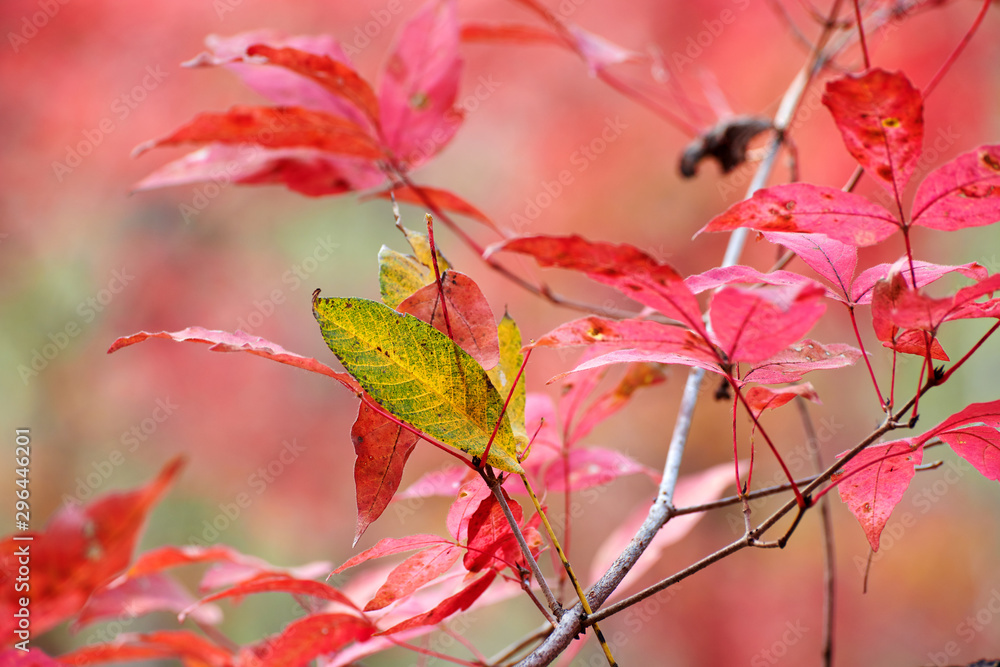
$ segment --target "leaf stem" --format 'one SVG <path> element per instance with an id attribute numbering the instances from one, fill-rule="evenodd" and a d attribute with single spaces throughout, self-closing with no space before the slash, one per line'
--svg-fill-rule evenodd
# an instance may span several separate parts
<path id="1" fill-rule="evenodd" d="M 874 371 L 864 345 L 857 323 L 853 304 L 848 304 L 849 315 L 857 342 L 862 353 L 862 357 L 865 361 L 868 370 L 882 410 L 887 409 L 887 404 L 881 393 Z"/>
<path id="2" fill-rule="evenodd" d="M 425 214 L 425 218 L 432 263 L 442 311 L 443 319 L 444 319 L 448 337 L 454 341 L 454 336 L 450 322 L 444 290 L 438 261 L 436 244 L 434 240 L 433 223 L 433 216 L 430 214 Z M 483 457 L 485 461 L 486 454 Z"/>

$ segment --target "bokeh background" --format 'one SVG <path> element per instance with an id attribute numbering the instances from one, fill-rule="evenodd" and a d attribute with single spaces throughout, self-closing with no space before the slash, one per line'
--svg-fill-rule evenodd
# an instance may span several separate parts
<path id="1" fill-rule="evenodd" d="M 204 36 L 267 27 L 295 34 L 328 33 L 357 47 L 356 68 L 373 80 L 395 31 L 419 4 L 411 0 L 366 42 L 358 37 L 386 1 L 268 3 L 256 0 L 119 3 L 102 0 L 9 0 L 0 5 L 2 89 L 0 267 L 2 419 L 12 449 L 14 427 L 33 429 L 32 514 L 36 528 L 64 502 L 141 484 L 176 453 L 189 459 L 180 482 L 152 516 L 142 547 L 197 540 L 224 543 L 283 565 L 349 558 L 354 524 L 353 453 L 349 437 L 357 401 L 328 379 L 246 355 L 212 355 L 202 346 L 153 341 L 107 356 L 106 349 L 120 335 L 193 326 L 250 332 L 334 365 L 310 313 L 309 293 L 377 297 L 377 251 L 382 244 L 405 250 L 386 202 L 359 202 L 355 196 L 309 199 L 277 187 L 181 187 L 130 195 L 133 184 L 183 151 L 162 150 L 131 159 L 135 145 L 166 133 L 201 111 L 261 101 L 223 69 L 186 70 L 178 65 L 202 51 Z M 451 146 L 417 174 L 418 182 L 452 189 L 508 228 L 565 168 L 574 178 L 523 232 L 565 233 L 632 243 L 689 274 L 720 263 L 725 237 L 691 237 L 707 220 L 744 196 L 750 169 L 723 176 L 715 164 L 703 164 L 695 180 L 680 179 L 677 161 L 690 136 L 588 75 L 580 60 L 558 48 L 466 45 L 463 97 L 486 75 L 500 85 L 477 103 Z M 945 459 L 943 468 L 918 474 L 889 525 L 863 595 L 861 579 L 869 549 L 859 526 L 835 496 L 837 665 L 963 664 L 1000 652 L 1000 489 L 949 454 L 931 449 L 924 460 Z M 627 638 L 615 650 L 622 665 L 817 665 L 821 636 L 822 565 L 817 513 L 811 513 L 786 549 L 739 553 L 605 626 Z M 818 33 L 800 3 L 729 0 L 698 2 L 562 0 L 559 15 L 631 49 L 661 53 L 698 126 L 707 127 L 725 112 L 770 114 L 805 60 L 806 51 L 777 7 L 782 5 L 808 38 Z M 994 11 L 926 105 L 926 171 L 975 146 L 1000 140 L 1000 16 Z M 903 70 L 918 87 L 926 84 L 972 23 L 981 3 L 961 0 L 934 4 L 869 36 L 874 65 Z M 620 449 L 659 470 L 686 372 L 674 368 L 666 384 L 638 394 L 632 406 L 593 433 L 589 442 Z M 827 461 L 875 427 L 881 417 L 863 367 L 811 376 L 824 402 L 813 409 Z M 479 281 L 499 317 L 506 306 L 530 338 L 577 314 L 542 301 L 492 273 L 443 228 L 438 240 L 455 265 Z M 840 187 L 854 168 L 815 89 L 808 92 L 794 132 L 802 180 Z M 655 486 L 644 478 L 618 479 L 589 506 L 573 537 L 573 560 L 583 572 L 600 541 L 638 504 L 650 502 Z M 992 339 L 968 367 L 921 405 L 921 426 L 928 427 L 970 402 L 1000 399 L 998 342 Z M 743 528 L 736 509 L 709 513 L 686 540 L 667 551 L 642 580 L 650 584 L 731 541 Z M 949 234 L 919 230 L 917 256 L 940 263 L 976 261 L 1000 270 L 1000 240 L 994 227 Z M 731 458 L 727 408 L 706 398 L 698 408 L 684 471 L 690 474 Z M 536 625 L 529 605 L 476 611 L 462 631 L 489 655 Z M 225 633 L 245 643 L 277 630 L 292 612 L 286 600 L 266 597 L 226 609 Z M 444 499 L 424 502 L 416 512 L 391 507 L 357 546 L 359 550 L 386 536 L 443 531 Z M 54 631 L 38 643 L 51 652 L 174 621 L 156 616 L 113 626 Z M 805 474 L 801 426 L 792 409 L 769 417 L 770 429 Z M 461 1 L 462 18 L 534 21 L 534 16 L 510 2 Z M 545 278 L 567 294 L 624 308 L 624 299 L 575 277 L 552 272 Z M 529 390 L 554 391 L 544 381 L 573 363 L 572 356 L 538 352 L 529 369 Z M 624 128 L 581 172 L 573 159 L 610 121 Z M 225 504 L 248 491 L 254 501 L 219 535 L 204 532 Z M 828 342 L 849 340 L 844 313 L 833 305 L 813 337 Z M 429 446 L 414 454 L 403 485 L 448 462 Z M 947 331 L 946 349 L 962 351 L 987 327 L 977 322 Z M 275 462 L 290 441 L 303 451 L 261 487 L 256 471 Z M 751 241 L 744 260 L 765 270 L 775 257 L 771 245 Z M 863 267 L 903 254 L 896 239 L 862 255 Z M 890 360 L 866 333 L 880 377 L 887 383 Z M 416 655 L 398 653 L 365 664 L 415 664 Z M 845 71 L 861 66 L 853 47 L 836 64 Z M 404 223 L 419 227 L 423 211 L 404 206 Z M 773 478 L 773 461 L 760 455 L 760 480 Z M 591 646 L 573 664 L 601 664 Z M 4 497 L 13 498 L 13 472 L 0 479 Z M 511 263 L 527 275 L 541 275 L 531 263 Z M 913 378 L 914 363 L 904 362 L 900 377 Z M 484 243 L 494 240 L 480 228 L 469 227 Z M 34 359 L 50 342 L 59 352 Z M 773 182 L 788 178 L 783 160 Z"/>

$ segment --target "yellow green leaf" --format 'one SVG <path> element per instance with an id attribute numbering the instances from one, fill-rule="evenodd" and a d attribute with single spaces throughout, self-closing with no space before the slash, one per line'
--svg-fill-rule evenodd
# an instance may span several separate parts
<path id="1" fill-rule="evenodd" d="M 429 240 L 426 234 L 410 230 L 404 227 L 400 228 L 412 249 L 416 260 L 430 269 L 434 269 Z M 438 249 L 437 256 L 439 271 L 442 273 L 453 267 Z"/>
<path id="2" fill-rule="evenodd" d="M 433 272 L 412 256 L 403 254 L 383 246 L 379 252 L 379 274 L 380 290 L 383 302 L 391 308 L 396 308 L 403 301 L 418 290 L 433 281 Z"/>
<path id="3" fill-rule="evenodd" d="M 379 405 L 394 416 L 438 440 L 475 457 L 481 457 L 499 419 L 500 424 L 486 463 L 506 472 L 523 474 L 516 456 L 516 443 L 509 418 L 503 412 L 503 400 L 481 366 L 453 341 L 430 325 L 409 315 L 403 315 L 378 302 L 357 298 L 321 298 L 314 296 L 313 309 L 325 341 L 347 370 Z"/>
<path id="4" fill-rule="evenodd" d="M 520 331 L 515 322 L 506 311 L 498 327 L 498 333 L 500 348 L 500 363 L 487 372 L 491 381 L 501 396 L 505 400 L 511 389 L 510 385 L 516 377 L 524 358 L 521 353 L 522 339 Z M 523 374 L 517 382 L 506 413 L 510 421 L 515 438 L 519 440 L 523 438 L 521 449 L 527 444 L 527 434 L 525 428 L 525 382 Z"/>

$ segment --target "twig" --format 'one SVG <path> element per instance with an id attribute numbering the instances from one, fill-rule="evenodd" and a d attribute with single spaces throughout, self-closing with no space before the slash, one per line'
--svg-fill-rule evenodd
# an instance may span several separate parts
<path id="1" fill-rule="evenodd" d="M 496 498 L 511 528 L 529 567 L 545 597 L 546 602 L 557 616 L 562 609 L 560 605 L 553 595 L 521 531 L 504 497 L 500 481 L 493 473 L 492 468 L 486 468 L 477 470 Z"/>
<path id="2" fill-rule="evenodd" d="M 670 445 L 657 498 L 636 535 L 619 557 L 593 587 L 589 596 L 593 607 L 598 608 L 617 587 L 659 530 L 671 516 L 670 510 L 692 416 L 704 374 L 704 370 L 696 369 L 689 374 Z M 823 32 L 809 61 L 786 91 L 775 117 L 776 132 L 748 190 L 748 197 L 764 186 L 773 169 L 782 143 L 784 131 L 790 123 L 807 87 L 825 59 L 822 50 L 827 42 L 830 28 Z M 558 656 L 578 633 L 582 625 L 581 608 L 577 605 L 562 617 L 555 631 L 530 655 L 520 663 L 518 667 L 534 667 L 548 664 Z M 747 229 L 741 228 L 731 234 L 722 266 L 732 266 L 737 264 L 749 233 Z M 840 0 L 834 3 L 831 17 L 839 14 Z M 737 543 L 734 551 L 746 546 L 747 541 Z"/>
<path id="3" fill-rule="evenodd" d="M 822 651 L 824 667 L 833 667 L 835 592 L 835 556 L 833 530 L 829 498 L 824 497 L 818 501 L 823 532 L 824 564 L 823 647 Z M 795 402 L 800 414 L 808 445 L 807 449 L 817 474 L 821 473 L 824 467 L 815 428 L 805 400 L 800 396 Z"/>

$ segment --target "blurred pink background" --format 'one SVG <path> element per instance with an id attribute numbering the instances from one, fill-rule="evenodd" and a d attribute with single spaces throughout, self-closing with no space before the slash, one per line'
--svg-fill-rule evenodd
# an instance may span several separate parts
<path id="1" fill-rule="evenodd" d="M 206 346 L 153 341 L 107 356 L 112 340 L 137 331 L 246 328 L 293 351 L 336 365 L 310 313 L 309 293 L 378 297 L 376 253 L 382 244 L 405 250 L 386 202 L 359 203 L 355 196 L 309 199 L 277 187 L 187 186 L 129 195 L 132 185 L 183 150 L 158 150 L 134 160 L 128 154 L 141 142 L 164 135 L 199 112 L 261 101 L 223 69 L 185 70 L 178 65 L 202 51 L 204 36 L 267 27 L 294 33 L 328 33 L 359 48 L 355 66 L 373 80 L 394 32 L 418 5 L 409 0 L 366 45 L 359 32 L 386 8 L 386 1 L 267 3 L 256 0 L 148 2 L 17 0 L 0 5 L 3 32 L 0 266 L 2 414 L 7 433 L 29 426 L 33 433 L 32 516 L 36 528 L 66 500 L 139 485 L 176 453 L 189 459 L 180 482 L 152 517 L 143 546 L 213 539 L 286 566 L 324 558 L 338 564 L 350 557 L 355 515 L 350 427 L 357 411 L 356 400 L 332 380 L 246 355 L 209 353 Z M 575 175 L 524 233 L 571 233 L 636 245 L 688 274 L 719 264 L 726 238 L 691 234 L 746 192 L 747 169 L 723 177 L 714 163 L 702 163 L 696 180 L 680 180 L 676 166 L 688 136 L 588 75 L 582 62 L 558 48 L 465 45 L 464 96 L 486 75 L 500 85 L 471 111 L 453 144 L 416 175 L 419 183 L 452 189 L 508 228 L 565 168 Z M 832 493 L 837 555 L 837 665 L 965 664 L 1000 651 L 1000 489 L 950 454 L 931 449 L 924 461 L 945 456 L 945 467 L 918 475 L 887 528 L 864 595 L 860 592 L 868 543 L 853 517 Z M 605 624 L 605 633 L 627 638 L 614 649 L 621 664 L 700 665 L 808 665 L 820 662 L 822 574 L 818 514 L 812 512 L 784 551 L 742 552 Z M 705 91 L 717 86 L 734 112 L 772 114 L 807 55 L 770 3 L 752 0 L 698 2 L 562 0 L 560 15 L 625 47 L 660 50 L 695 104 L 707 111 Z M 1000 141 L 1000 19 L 994 11 L 925 107 L 927 170 L 978 145 Z M 970 25 L 980 3 L 961 0 L 930 10 L 869 37 L 874 65 L 903 70 L 918 87 L 925 85 Z M 640 393 L 627 411 L 603 425 L 589 438 L 660 469 L 686 371 L 672 368 L 667 384 Z M 827 462 L 861 438 L 881 419 L 862 367 L 810 376 L 824 401 L 812 411 L 827 434 L 822 453 Z M 437 239 L 454 264 L 479 281 L 499 317 L 506 306 L 529 339 L 578 314 L 537 300 L 489 271 L 444 228 Z M 840 188 L 854 167 L 815 89 L 809 92 L 795 134 L 802 180 Z M 616 480 L 576 525 L 572 558 L 583 572 L 601 540 L 638 504 L 650 502 L 656 489 L 647 479 Z M 997 341 L 991 340 L 974 362 L 922 405 L 921 426 L 928 427 L 970 402 L 999 399 Z M 920 230 L 915 241 L 919 258 L 941 263 L 976 262 L 1000 270 L 1000 240 L 994 227 L 949 234 Z M 743 528 L 736 509 L 712 512 L 642 578 L 650 584 L 730 542 Z M 707 400 L 700 405 L 683 470 L 689 474 L 731 459 L 728 407 Z M 516 602 L 514 616 L 500 608 L 475 611 L 467 635 L 489 655 L 536 625 L 530 607 Z M 414 513 L 391 507 L 365 535 L 359 549 L 387 536 L 444 531 L 445 500 L 433 500 Z M 279 628 L 286 606 L 252 601 L 227 610 L 226 632 L 243 643 Z M 806 475 L 799 421 L 792 408 L 767 417 L 770 430 Z M 576 276 L 550 271 L 545 278 L 564 293 L 629 308 L 625 300 Z M 536 21 L 512 2 L 460 2 L 462 18 Z M 545 380 L 570 366 L 574 357 L 540 350 L 529 368 L 529 390 L 546 391 Z M 50 633 L 39 645 L 56 654 L 100 637 L 100 627 Z M 624 129 L 581 172 L 572 157 L 610 122 Z M 254 500 L 216 539 L 204 527 L 243 491 Z M 849 324 L 834 304 L 812 338 L 848 342 Z M 448 461 L 431 447 L 417 447 L 403 484 Z M 968 347 L 987 327 L 957 325 L 944 336 L 949 350 Z M 765 270 L 774 259 L 774 247 L 751 241 L 743 260 Z M 862 253 L 862 266 L 896 259 L 904 251 L 896 238 L 884 249 Z M 303 449 L 291 464 L 273 465 L 290 441 Z M 396 652 L 369 664 L 412 664 L 417 656 Z M 796 2 L 786 5 L 811 37 L 817 33 Z M 773 460 L 760 450 L 759 481 L 772 479 Z M 883 379 L 891 359 L 867 337 Z M 424 212 L 404 206 L 404 223 L 418 228 Z M 133 622 L 129 631 L 173 621 L 156 617 Z M 573 664 L 601 664 L 590 645 Z M 851 49 L 838 64 L 859 69 L 859 53 Z M 538 277 L 533 263 L 513 261 L 510 265 Z M 10 473 L 0 484 L 9 499 L 14 477 Z M 496 240 L 469 224 L 484 244 Z M 782 161 L 773 182 L 788 178 Z"/>

